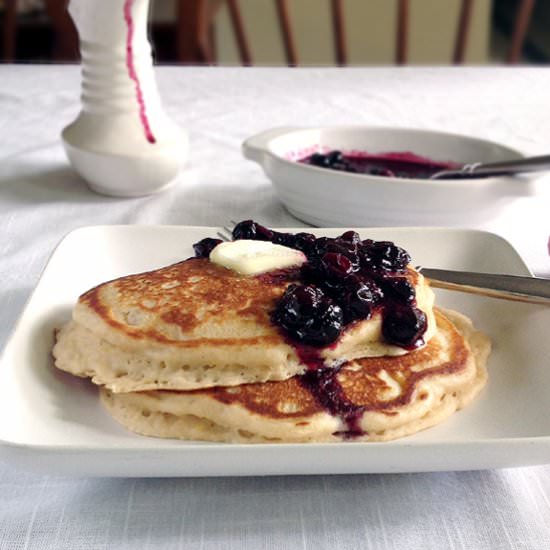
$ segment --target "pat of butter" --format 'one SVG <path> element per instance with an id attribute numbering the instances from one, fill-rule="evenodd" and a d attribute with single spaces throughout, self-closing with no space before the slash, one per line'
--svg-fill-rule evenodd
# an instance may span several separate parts
<path id="1" fill-rule="evenodd" d="M 245 275 L 254 275 L 264 273 L 273 270 L 302 265 L 306 260 L 305 254 L 297 250 L 265 241 L 246 240 L 244 239 L 231 242 L 223 242 L 216 246 L 210 254 L 209 258 L 212 262 Z"/>

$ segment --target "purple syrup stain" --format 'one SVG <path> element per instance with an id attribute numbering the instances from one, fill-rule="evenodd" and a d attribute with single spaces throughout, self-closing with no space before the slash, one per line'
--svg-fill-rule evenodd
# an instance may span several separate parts
<path id="1" fill-rule="evenodd" d="M 132 8 L 134 0 L 125 0 L 123 8 L 124 17 L 127 27 L 126 52 L 126 64 L 128 71 L 129 77 L 134 81 L 136 90 L 136 98 L 138 103 L 140 120 L 144 130 L 147 141 L 152 144 L 157 142 L 151 130 L 148 118 L 146 112 L 146 108 L 140 81 L 135 68 L 134 59 L 134 55 L 132 43 L 134 34 L 134 24 L 132 14 Z"/>
<path id="2" fill-rule="evenodd" d="M 445 169 L 457 168 L 458 164 L 450 161 L 437 161 L 408 152 L 391 152 L 376 154 L 370 154 L 366 152 L 355 152 L 351 154 L 343 154 L 338 151 L 332 151 L 325 154 L 315 153 L 299 160 L 300 163 L 316 166 L 339 171 L 386 177 L 396 177 L 414 179 L 428 179 L 434 174 Z"/>
<path id="3" fill-rule="evenodd" d="M 364 411 L 364 407 L 353 404 L 346 396 L 337 377 L 342 365 L 335 367 L 327 367 L 318 348 L 288 341 L 294 348 L 301 362 L 307 366 L 305 374 L 299 376 L 300 383 L 314 398 L 319 404 L 333 416 L 340 416 L 346 427 L 346 431 L 340 432 L 347 440 L 367 434 L 359 425 Z"/>
<path id="4" fill-rule="evenodd" d="M 342 433 L 345 438 L 349 439 L 366 434 L 359 425 L 365 408 L 354 404 L 347 398 L 337 377 L 341 367 L 321 367 L 323 368 L 310 369 L 304 374 L 300 376 L 300 382 L 313 396 L 319 404 L 328 411 L 331 415 L 340 417 L 346 426 L 346 430 Z"/>
<path id="5" fill-rule="evenodd" d="M 325 368 L 325 364 L 323 358 L 321 357 L 319 349 L 315 347 L 297 343 L 287 339 L 287 343 L 293 347 L 299 358 L 301 363 L 307 366 L 308 371 L 314 371 Z"/>

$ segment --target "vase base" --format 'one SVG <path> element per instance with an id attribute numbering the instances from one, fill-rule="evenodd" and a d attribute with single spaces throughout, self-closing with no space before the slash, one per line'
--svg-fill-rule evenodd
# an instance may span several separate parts
<path id="1" fill-rule="evenodd" d="M 89 151 L 74 147 L 65 139 L 63 139 L 64 148 L 71 164 L 77 173 L 84 179 L 91 190 L 104 195 L 119 197 L 136 197 L 154 194 L 164 191 L 179 181 L 177 177 L 185 162 L 187 154 L 187 148 L 186 143 L 177 143 L 170 147 L 159 149 L 156 155 L 147 157 L 129 157 Z"/>
<path id="2" fill-rule="evenodd" d="M 120 190 L 116 190 L 100 185 L 86 182 L 86 184 L 90 190 L 98 194 L 118 198 L 137 198 L 157 194 L 165 191 L 175 186 L 178 178 L 174 178 L 173 180 L 151 191 L 146 191 L 142 192 L 136 191 L 136 192 Z"/>

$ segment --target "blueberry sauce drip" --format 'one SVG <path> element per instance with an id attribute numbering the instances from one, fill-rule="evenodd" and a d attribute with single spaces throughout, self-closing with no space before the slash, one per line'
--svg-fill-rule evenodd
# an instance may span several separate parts
<path id="1" fill-rule="evenodd" d="M 331 415 L 340 417 L 345 424 L 346 428 L 343 434 L 345 438 L 351 438 L 360 436 L 365 434 L 360 425 L 360 422 L 364 411 L 364 407 L 353 404 L 346 396 L 337 377 L 340 367 L 326 367 L 313 370 L 309 370 L 304 374 L 300 376 L 300 382 L 314 397 L 319 404 L 328 411 Z"/>
<path id="2" fill-rule="evenodd" d="M 321 356 L 318 348 L 301 344 L 297 344 L 287 339 L 287 343 L 293 347 L 296 352 L 301 363 L 305 365 L 309 371 L 314 371 L 322 369 L 326 367 L 324 360 Z"/>
<path id="3" fill-rule="evenodd" d="M 364 411 L 364 407 L 353 404 L 346 396 L 337 377 L 342 365 L 334 367 L 326 367 L 318 348 L 289 342 L 294 348 L 301 362 L 307 366 L 307 371 L 298 377 L 301 385 L 314 397 L 317 402 L 332 415 L 340 417 L 346 428 L 341 434 L 348 440 L 366 434 L 359 425 Z"/>
<path id="4" fill-rule="evenodd" d="M 318 347 L 296 343 L 287 337 L 286 342 L 293 347 L 301 363 L 307 366 L 307 371 L 302 375 L 298 376 L 300 383 L 329 414 L 339 417 L 345 425 L 345 430 L 337 432 L 346 439 L 352 439 L 368 434 L 361 427 L 361 420 L 365 410 L 364 406 L 354 404 L 347 397 L 338 379 L 338 375 L 343 365 L 327 367 Z M 412 342 L 406 348 L 412 350 L 424 343 L 422 339 L 415 339 L 412 335 Z M 399 330 L 399 323 L 392 323 L 392 328 Z M 398 305 L 394 305 L 393 311 L 401 312 Z M 418 310 L 420 315 L 424 315 L 422 311 Z M 403 311 L 405 315 L 407 311 L 404 307 Z"/>
<path id="5" fill-rule="evenodd" d="M 323 168 L 352 173 L 388 177 L 423 179 L 428 179 L 434 174 L 442 170 L 458 167 L 458 163 L 436 161 L 407 152 L 372 154 L 365 153 L 345 155 L 340 151 L 334 150 L 324 154 L 316 152 L 298 161 L 301 163 Z"/>

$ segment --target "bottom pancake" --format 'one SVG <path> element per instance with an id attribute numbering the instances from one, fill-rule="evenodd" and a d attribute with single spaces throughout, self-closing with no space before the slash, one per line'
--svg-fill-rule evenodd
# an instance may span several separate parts
<path id="1" fill-rule="evenodd" d="M 281 381 L 189 391 L 151 391 L 114 394 L 106 388 L 101 389 L 102 401 L 113 417 L 125 427 L 140 434 L 158 437 L 240 443 L 292 442 L 383 441 L 406 436 L 437 424 L 472 401 L 487 381 L 486 362 L 491 349 L 488 338 L 474 329 L 469 319 L 458 313 L 446 310 L 436 312 L 437 333 L 424 348 L 399 357 L 364 358 L 346 363 L 339 369 L 322 369 Z"/>

